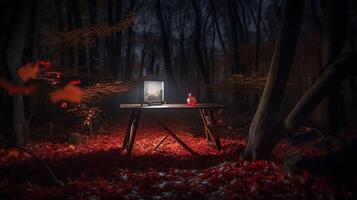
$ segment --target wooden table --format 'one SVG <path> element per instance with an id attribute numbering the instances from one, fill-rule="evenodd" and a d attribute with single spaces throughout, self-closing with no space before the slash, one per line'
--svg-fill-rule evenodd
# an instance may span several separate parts
<path id="1" fill-rule="evenodd" d="M 194 106 L 190 106 L 186 104 L 166 104 L 158 105 L 136 104 L 121 104 L 120 107 L 122 109 L 133 110 L 130 118 L 129 123 L 125 136 L 122 148 L 122 150 L 126 150 L 128 156 L 130 156 L 132 151 L 139 122 L 141 113 L 144 110 L 169 110 L 173 109 L 180 110 L 190 110 L 194 109 L 199 110 L 200 115 L 204 126 L 206 137 L 208 144 L 214 146 L 217 150 L 221 149 L 220 137 L 218 133 L 213 133 L 212 128 L 215 124 L 215 120 L 212 111 L 215 109 L 220 109 L 226 107 L 223 105 L 212 103 L 199 103 Z M 155 148 L 156 149 L 168 136 L 172 136 L 182 147 L 192 155 L 196 155 L 198 154 L 194 151 L 187 145 L 172 131 L 163 123 L 158 119 L 156 118 L 159 123 L 168 134 L 161 140 Z"/>

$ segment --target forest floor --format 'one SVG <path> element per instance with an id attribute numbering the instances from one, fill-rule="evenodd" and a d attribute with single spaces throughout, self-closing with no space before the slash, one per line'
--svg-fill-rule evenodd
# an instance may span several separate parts
<path id="1" fill-rule="evenodd" d="M 305 171 L 299 175 L 288 175 L 283 172 L 282 159 L 290 153 L 301 152 L 308 156 L 320 155 L 327 152 L 313 145 L 292 146 L 288 141 L 282 141 L 274 151 L 272 161 L 263 161 L 251 162 L 243 161 L 239 156 L 243 149 L 247 130 L 241 129 L 228 131 L 221 140 L 223 148 L 220 152 L 209 146 L 199 130 L 201 126 L 197 127 L 193 124 L 181 123 L 169 123 L 169 127 L 200 156 L 195 157 L 191 156 L 176 142 L 170 137 L 155 151 L 154 146 L 165 136 L 165 132 L 158 126 L 152 123 L 141 122 L 134 147 L 132 156 L 128 157 L 119 151 L 123 140 L 126 124 L 122 123 L 103 129 L 101 133 L 94 136 L 86 136 L 85 143 L 75 145 L 67 143 L 62 137 L 35 139 L 25 147 L 47 162 L 64 185 L 60 187 L 56 186 L 45 169 L 27 153 L 12 149 L 0 148 L 0 199 L 167 199 L 289 199 L 335 199 L 351 197 L 352 193 L 342 186 L 327 177 L 315 176 Z M 190 130 L 199 134 L 189 134 Z"/>

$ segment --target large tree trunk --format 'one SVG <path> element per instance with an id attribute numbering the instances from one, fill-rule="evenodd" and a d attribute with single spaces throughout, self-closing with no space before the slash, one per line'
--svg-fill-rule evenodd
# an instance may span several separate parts
<path id="1" fill-rule="evenodd" d="M 326 6 L 324 24 L 322 41 L 321 56 L 322 70 L 323 70 L 340 55 L 343 49 L 345 42 L 346 38 L 347 10 L 347 0 L 325 0 Z M 339 106 L 341 105 L 339 88 L 338 84 L 333 87 L 329 89 L 333 92 L 325 99 L 321 103 L 317 108 L 314 118 L 314 122 L 316 126 L 323 130 L 327 131 L 336 136 L 338 136 L 339 127 L 341 115 Z"/>
<path id="2" fill-rule="evenodd" d="M 169 93 L 168 98 L 172 100 L 175 99 L 183 97 L 177 85 L 176 79 L 175 79 L 171 60 L 170 45 L 170 43 L 167 28 L 166 30 L 167 25 L 165 23 L 161 7 L 161 2 L 162 1 L 158 0 L 156 2 L 156 14 L 160 24 L 160 29 L 161 29 L 163 45 L 162 49 L 163 53 L 164 63 L 166 75 L 168 82 L 169 89 Z"/>
<path id="3" fill-rule="evenodd" d="M 265 135 L 266 131 L 271 129 L 277 120 L 279 110 L 279 106 L 282 101 L 284 92 L 288 79 L 294 56 L 299 34 L 304 5 L 305 1 L 303 0 L 298 1 L 292 0 L 287 0 L 285 6 L 280 31 L 271 64 L 267 82 L 257 109 L 250 127 L 248 139 L 244 154 L 244 158 L 253 160 L 262 159 L 267 159 L 269 154 L 267 155 L 261 147 L 265 139 L 267 139 Z"/>
<path id="4" fill-rule="evenodd" d="M 4 57 L 5 61 L 6 71 L 7 78 L 11 80 L 14 84 L 20 84 L 20 81 L 17 75 L 17 70 L 22 64 L 22 52 L 23 52 L 26 39 L 26 34 L 28 33 L 30 16 L 33 9 L 33 4 L 36 2 L 32 0 L 29 0 L 15 6 L 21 7 L 13 13 L 13 24 L 8 30 L 7 36 L 7 40 L 4 45 Z M 28 125 L 25 117 L 23 96 L 20 94 L 15 94 L 11 99 L 10 106 L 8 110 L 9 112 L 7 115 L 9 120 L 8 127 L 9 134 L 12 137 L 10 141 L 13 145 L 17 145 L 21 146 L 25 144 L 27 139 L 28 129 Z"/>

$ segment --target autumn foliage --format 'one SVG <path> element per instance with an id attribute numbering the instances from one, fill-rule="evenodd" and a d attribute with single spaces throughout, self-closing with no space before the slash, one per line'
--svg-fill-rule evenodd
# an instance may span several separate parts
<path id="1" fill-rule="evenodd" d="M 287 175 L 283 172 L 281 164 L 276 161 L 265 161 L 249 162 L 241 160 L 238 155 L 243 148 L 245 141 L 243 137 L 237 136 L 224 137 L 222 140 L 223 150 L 219 152 L 208 146 L 206 140 L 202 137 L 193 137 L 181 128 L 175 127 L 179 136 L 200 155 L 196 157 L 191 156 L 170 137 L 155 152 L 153 147 L 166 135 L 158 127 L 143 124 L 139 130 L 133 153 L 133 157 L 129 158 L 119 152 L 122 144 L 125 128 L 124 124 L 114 129 L 110 135 L 100 135 L 86 138 L 85 144 L 73 145 L 67 143 L 43 141 L 30 144 L 27 148 L 46 160 L 64 183 L 64 187 L 57 187 L 50 179 L 48 175 L 28 154 L 12 150 L 1 149 L 0 175 L 6 179 L 0 180 L 0 190 L 4 192 L 5 197 L 9 195 L 14 199 L 159 199 L 326 199 L 342 197 L 348 197 L 348 192 L 344 187 L 334 185 L 328 178 L 314 176 L 306 172 L 300 175 Z M 13 173 L 17 170 L 25 170 L 25 174 L 19 177 Z M 289 152 L 289 146 L 284 146 L 279 152 Z"/>

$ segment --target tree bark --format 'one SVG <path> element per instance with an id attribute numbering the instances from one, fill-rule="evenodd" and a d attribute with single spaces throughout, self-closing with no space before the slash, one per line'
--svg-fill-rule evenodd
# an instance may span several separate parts
<path id="1" fill-rule="evenodd" d="M 174 76 L 173 69 L 171 61 L 170 44 L 168 33 L 165 22 L 163 16 L 161 6 L 161 2 L 162 1 L 158 0 L 156 2 L 156 13 L 160 26 L 162 37 L 163 47 L 162 47 L 164 62 L 165 69 L 167 80 L 168 80 L 169 92 L 168 98 L 172 100 L 180 98 L 182 98 L 182 95 L 177 85 L 177 84 L 176 80 Z"/>
<path id="2" fill-rule="evenodd" d="M 201 31 L 201 27 L 202 23 L 201 14 L 199 7 L 196 1 L 197 0 L 191 0 L 195 14 L 195 31 L 194 46 L 198 64 L 200 70 L 201 70 L 206 90 L 208 101 L 211 102 L 213 101 L 213 95 L 209 88 L 210 82 L 210 78 L 208 68 L 205 64 L 201 47 L 201 36 L 202 38 Z"/>
<path id="3" fill-rule="evenodd" d="M 239 20 L 237 4 L 235 0 L 225 0 L 227 1 L 227 5 L 228 7 L 231 30 L 232 44 L 233 44 L 232 49 L 233 55 L 233 59 L 232 74 L 242 73 L 241 72 L 240 62 L 239 51 L 239 33 L 240 31 L 238 30 L 237 23 Z"/>
<path id="4" fill-rule="evenodd" d="M 257 21 L 256 26 L 256 44 L 255 61 L 255 72 L 256 74 L 259 70 L 259 61 L 260 45 L 260 27 L 262 8 L 262 0 L 259 0 L 258 7 Z"/>
<path id="5" fill-rule="evenodd" d="M 64 1 L 60 0 L 56 0 L 55 3 L 56 10 L 56 14 L 58 26 L 58 31 L 63 31 L 64 27 L 64 21 L 63 19 L 62 4 L 63 6 L 62 2 Z M 61 44 L 58 51 L 59 51 L 60 58 L 59 56 L 60 62 L 58 63 L 62 66 L 66 65 L 65 64 L 65 59 L 64 48 L 62 44 Z"/>
<path id="6" fill-rule="evenodd" d="M 72 10 L 72 11 L 74 26 L 76 29 L 80 29 L 84 27 L 83 26 L 81 14 L 79 7 L 79 4 L 78 0 L 70 0 L 70 6 Z M 80 67 L 81 71 L 84 72 L 86 72 L 85 71 L 83 67 L 87 66 L 86 55 L 85 47 L 77 46 L 78 58 L 78 67 Z"/>
<path id="7" fill-rule="evenodd" d="M 326 3 L 325 16 L 323 32 L 321 52 L 321 56 L 322 70 L 323 70 L 340 55 L 343 49 L 345 42 L 346 38 L 347 18 L 347 0 L 328 0 L 324 2 Z M 330 89 L 334 92 L 321 102 L 321 104 L 317 107 L 314 119 L 314 124 L 321 129 L 329 132 L 338 138 L 339 125 L 341 122 L 341 115 L 339 107 L 341 104 L 339 98 L 341 95 L 339 91 L 339 87 L 340 86 L 336 85 Z"/>
<path id="8" fill-rule="evenodd" d="M 73 16 L 71 6 L 71 4 L 69 0 L 67 0 L 66 4 L 66 8 L 67 12 L 66 11 L 67 17 L 67 29 L 69 30 L 73 30 L 74 28 L 73 20 Z M 68 51 L 68 63 L 70 67 L 75 67 L 75 52 L 73 48 L 69 48 Z"/>
<path id="9" fill-rule="evenodd" d="M 95 43 L 90 47 L 89 56 L 89 63 L 90 69 L 92 72 L 99 71 L 97 70 L 99 55 L 99 40 L 97 36 L 94 36 Z M 91 26 L 95 26 L 97 23 L 97 0 L 90 0 L 89 10 L 90 22 Z"/>
<path id="10" fill-rule="evenodd" d="M 114 37 L 113 35 L 109 35 L 111 36 L 106 37 L 107 59 L 108 57 L 109 63 L 108 61 L 109 66 L 107 66 L 114 74 L 118 73 L 115 71 L 116 69 L 114 66 L 114 55 L 113 57 L 112 53 L 113 55 Z M 114 25 L 113 12 L 113 0 L 107 0 L 107 19 L 110 26 L 112 26 Z"/>
<path id="11" fill-rule="evenodd" d="M 216 27 L 217 32 L 219 41 L 220 41 L 220 44 L 224 53 L 224 55 L 228 55 L 228 52 L 226 46 L 225 46 L 222 34 L 220 28 L 218 21 L 217 12 L 215 8 L 215 6 L 213 0 L 210 0 L 210 4 L 211 8 L 213 11 L 214 22 Z"/>
<path id="12" fill-rule="evenodd" d="M 121 54 L 122 48 L 122 32 L 120 31 L 115 34 L 114 48 L 112 53 L 114 54 L 113 58 L 113 62 L 111 68 L 114 75 L 114 77 L 119 77 L 119 72 L 122 72 L 121 68 L 122 68 L 121 64 L 122 60 L 122 52 Z M 117 2 L 116 0 L 116 12 L 115 17 L 116 15 L 116 21 L 119 22 L 122 18 L 122 0 L 118 0 Z"/>
<path id="13" fill-rule="evenodd" d="M 21 7 L 14 12 L 13 19 L 13 23 L 12 27 L 8 30 L 7 35 L 7 40 L 4 45 L 4 56 L 6 68 L 6 72 L 7 78 L 16 84 L 20 84 L 20 81 L 17 75 L 17 70 L 22 64 L 22 53 L 24 49 L 26 38 L 26 34 L 29 28 L 29 22 L 31 14 L 33 10 L 33 4 L 36 2 L 32 0 L 29 0 L 16 5 Z M 23 96 L 20 94 L 15 94 L 14 96 L 10 97 L 11 99 L 9 110 L 11 111 L 8 114 L 11 123 L 6 125 L 10 126 L 9 127 L 10 135 L 12 136 L 11 140 L 11 144 L 21 146 L 26 144 L 27 140 L 28 130 L 28 126 L 24 111 L 24 105 Z"/>
<path id="14" fill-rule="evenodd" d="M 244 34 L 245 42 L 247 42 L 247 44 L 250 40 L 248 26 L 247 17 L 245 7 L 243 1 L 238 1 L 238 5 L 240 8 L 240 13 L 242 13 L 242 23 L 244 30 Z"/>
<path id="15" fill-rule="evenodd" d="M 133 41 L 134 36 L 134 32 L 133 27 L 131 27 L 128 29 L 127 36 L 127 45 L 125 55 L 125 69 L 126 67 L 125 74 L 125 78 L 126 80 L 130 80 L 132 75 L 133 67 L 133 63 L 131 62 L 132 56 L 132 47 L 134 43 L 134 39 Z M 136 1 L 137 0 L 131 0 L 130 3 L 128 12 L 133 12 Z"/>
<path id="16" fill-rule="evenodd" d="M 344 80 L 347 76 L 357 76 L 357 71 L 356 67 L 357 61 L 356 62 L 357 55 L 355 54 L 348 53 L 341 56 L 333 63 L 328 66 L 318 80 L 304 95 L 298 102 L 287 116 L 284 121 L 284 125 L 287 130 L 294 131 L 302 120 L 306 118 L 321 101 L 327 96 L 331 95 L 331 88 L 333 88 Z"/>
<path id="17" fill-rule="evenodd" d="M 348 53 L 341 56 L 333 63 L 329 65 L 321 76 L 313 85 L 303 96 L 289 113 L 285 119 L 277 123 L 269 129 L 264 130 L 260 132 L 260 137 L 257 137 L 260 145 L 256 147 L 257 157 L 253 160 L 260 159 L 268 159 L 274 147 L 278 141 L 294 133 L 299 125 L 313 110 L 324 98 L 331 94 L 331 87 L 338 85 L 349 76 L 357 76 L 357 70 L 355 67 L 357 63 L 356 58 L 356 53 Z"/>
<path id="18" fill-rule="evenodd" d="M 262 96 L 255 114 L 250 127 L 248 139 L 244 154 L 244 158 L 253 160 L 262 159 L 267 159 L 265 152 L 259 151 L 264 141 L 266 132 L 267 130 L 271 130 L 276 121 L 278 116 L 279 106 L 282 101 L 285 88 L 289 75 L 293 60 L 298 39 L 303 10 L 305 1 L 303 0 L 299 1 L 287 0 L 285 6 L 279 35 L 276 44 L 271 64 L 267 82 L 264 89 Z"/>

